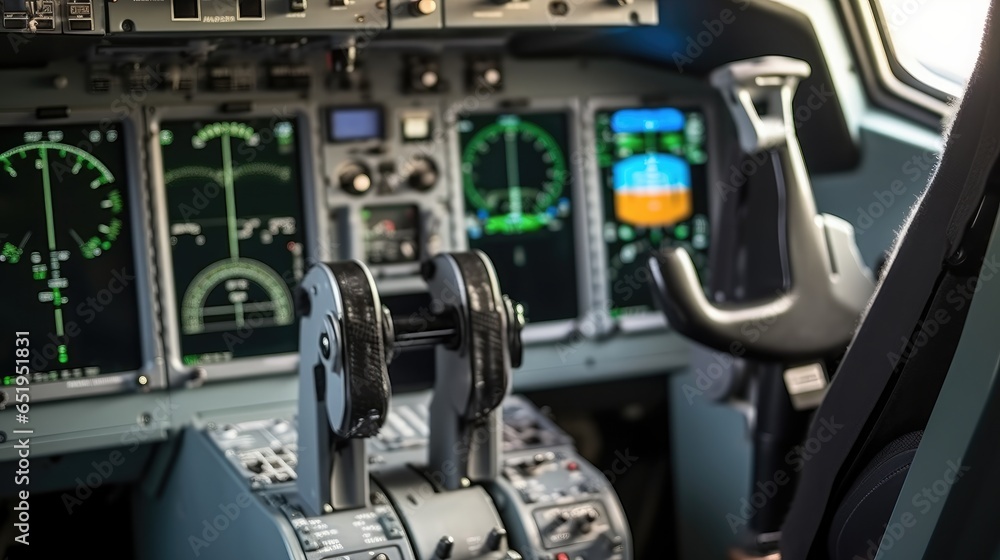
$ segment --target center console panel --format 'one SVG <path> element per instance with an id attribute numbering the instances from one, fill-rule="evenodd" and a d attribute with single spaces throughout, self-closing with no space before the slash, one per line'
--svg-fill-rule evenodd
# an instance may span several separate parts
<path id="1" fill-rule="evenodd" d="M 292 558 L 400 558 L 423 560 L 564 560 L 568 558 L 629 560 L 628 529 L 621 506 L 607 481 L 575 451 L 572 440 L 528 402 L 509 395 L 510 374 L 522 361 L 523 307 L 501 292 L 493 264 L 483 252 L 442 253 L 420 264 L 432 300 L 427 319 L 435 328 L 419 325 L 383 305 L 372 275 L 362 262 L 346 261 L 313 265 L 293 295 L 300 324 L 298 404 L 279 414 L 254 413 L 186 430 L 177 459 L 166 466 L 169 491 L 136 503 L 148 526 L 189 529 L 191 515 L 178 513 L 181 499 L 195 503 L 184 511 L 214 516 L 213 507 L 173 477 L 190 469 L 209 479 L 225 480 L 243 506 L 220 505 L 223 514 L 206 523 L 204 541 L 237 522 L 240 508 L 256 504 L 270 513 L 267 523 Z M 397 359 L 396 349 L 433 348 L 438 358 L 433 392 L 404 397 L 391 409 L 388 363 Z M 258 538 L 242 543 L 231 541 L 222 558 L 249 556 Z M 168 547 L 149 551 L 153 558 L 174 558 L 179 552 Z M 195 537 L 189 540 L 195 553 L 202 543 Z"/>
<path id="2" fill-rule="evenodd" d="M 370 508 L 312 516 L 304 514 L 295 492 L 298 440 L 294 410 L 281 417 L 205 422 L 205 427 L 188 431 L 162 498 L 144 502 L 143 511 L 148 520 L 137 525 L 155 527 L 184 527 L 177 510 L 182 509 L 194 535 L 194 547 L 207 541 L 201 533 L 211 526 L 219 533 L 216 543 L 228 542 L 227 551 L 242 549 L 241 556 L 223 556 L 214 544 L 192 554 L 192 547 L 149 550 L 152 558 L 213 558 L 254 557 L 258 539 L 241 543 L 213 524 L 222 510 L 218 504 L 242 501 L 270 514 L 251 522 L 268 524 L 266 531 L 281 535 L 287 554 L 273 558 L 339 559 L 343 558 L 416 559 L 523 558 L 541 560 L 624 560 L 632 558 L 628 524 L 615 492 L 606 478 L 576 451 L 572 439 L 530 402 L 515 395 L 503 401 L 503 435 L 502 474 L 491 488 L 472 486 L 443 494 L 437 474 L 427 471 L 430 393 L 415 393 L 395 397 L 383 432 L 366 442 L 372 478 Z M 182 465 L 189 464 L 205 479 L 225 480 L 232 498 L 219 500 L 193 495 L 174 479 L 186 470 Z M 234 526 L 245 521 L 225 519 Z M 179 541 L 191 545 L 186 535 Z"/>

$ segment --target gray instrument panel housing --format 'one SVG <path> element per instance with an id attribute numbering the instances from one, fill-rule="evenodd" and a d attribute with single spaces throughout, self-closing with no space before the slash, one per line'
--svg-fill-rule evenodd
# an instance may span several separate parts
<path id="1" fill-rule="evenodd" d="M 648 0 L 638 0 L 630 3 L 605 0 L 554 0 L 547 2 L 524 0 L 511 0 L 503 3 L 487 0 L 446 0 L 448 4 L 444 23 L 447 28 L 530 27 L 591 26 L 601 26 L 654 25 L 658 23 L 657 2 Z"/>
<path id="2" fill-rule="evenodd" d="M 403 30 L 449 28 L 456 29 L 588 26 L 593 27 L 655 25 L 659 22 L 657 0 L 635 0 L 631 2 L 604 0 L 512 0 L 508 2 L 494 2 L 490 0 L 437 0 L 431 13 L 422 14 L 411 9 L 414 4 L 411 0 L 387 1 L 371 0 L 314 0 L 299 12 L 290 12 L 288 0 L 260 0 L 263 17 L 248 19 L 240 16 L 237 3 L 202 0 L 193 0 L 199 7 L 197 18 L 175 20 L 172 1 L 117 0 L 108 3 L 108 34 L 258 32 L 360 31 L 367 33 L 389 28 Z"/>
<path id="3" fill-rule="evenodd" d="M 616 60 L 520 60 L 502 56 L 503 90 L 479 95 L 462 88 L 466 62 L 463 53 L 424 41 L 416 51 L 403 45 L 371 45 L 366 55 L 369 72 L 370 91 L 329 89 L 319 77 L 324 75 L 322 56 L 310 58 L 314 78 L 308 91 L 194 92 L 187 95 L 157 90 L 133 92 L 114 85 L 110 91 L 76 96 L 74 118 L 90 108 L 112 107 L 109 115 L 133 120 L 139 130 L 149 131 L 158 114 L 208 116 L 227 103 L 253 101 L 255 112 L 279 105 L 303 115 L 303 147 L 315 164 L 302 171 L 316 188 L 305 185 L 307 221 L 314 220 L 308 235 L 308 253 L 317 260 L 364 258 L 358 230 L 337 224 L 337 216 L 357 214 L 363 205 L 417 203 L 425 214 L 440 222 L 441 250 L 461 250 L 465 245 L 462 202 L 445 184 L 458 165 L 452 132 L 419 149 L 437 159 L 442 183 L 427 193 L 406 189 L 383 195 L 370 192 L 360 197 L 349 196 L 336 186 L 336 168 L 349 146 L 325 142 L 325 108 L 380 103 L 391 122 L 407 111 L 431 111 L 437 124 L 447 122 L 449 114 L 487 110 L 503 103 L 523 104 L 523 110 L 551 107 L 550 98 L 574 111 L 569 122 L 577 139 L 571 149 L 582 149 L 590 137 L 587 127 L 591 98 L 675 104 L 695 98 L 718 109 L 715 92 L 694 78 L 664 74 L 655 68 Z M 125 444 L 141 433 L 143 442 L 164 438 L 168 429 L 179 430 L 205 412 L 234 410 L 296 400 L 295 356 L 278 356 L 215 369 L 202 387 L 187 387 L 187 370 L 173 367 L 171 390 L 68 401 L 32 402 L 37 424 L 32 454 L 43 456 Z M 579 318 L 560 339 L 548 336 L 549 324 L 529 325 L 524 366 L 514 372 L 514 391 L 555 387 L 660 373 L 687 366 L 689 344 L 660 325 L 621 333 L 600 303 L 606 288 L 598 276 L 588 273 L 602 266 L 603 257 L 595 245 L 600 238 L 600 223 L 589 218 L 600 211 L 599 187 L 593 173 L 580 169 L 573 188 L 585 195 L 577 199 L 576 243 L 585 259 L 578 264 L 579 292 L 585 299 Z M 4 71 L 16 91 L 9 98 L 24 114 L 36 108 L 65 105 L 68 92 L 53 85 L 52 75 L 65 76 L 70 91 L 84 92 L 91 72 L 76 63 L 55 63 L 46 70 L 17 69 Z M 398 85 L 404 70 L 404 55 L 418 52 L 440 57 L 441 77 L 451 88 L 441 93 L 403 94 Z M 132 137 L 134 191 L 157 197 L 157 188 L 148 176 L 156 168 L 144 160 L 152 143 Z M 425 285 L 416 275 L 393 275 L 375 265 L 376 280 L 383 295 L 411 294 Z M 398 127 L 389 125 L 385 151 L 374 159 L 405 160 L 418 150 L 398 141 Z M 164 371 L 176 352 L 153 344 L 143 356 Z M 172 313 L 150 281 L 140 296 L 161 306 L 156 315 Z M 16 458 L 13 442 L 0 443 L 0 461 Z M 486 49 L 480 41 L 470 53 L 500 54 L 501 45 Z M 14 410 L 9 406 L 0 413 L 0 420 L 12 426 Z M 166 282 L 168 275 L 155 272 L 150 258 L 149 276 Z M 159 318 L 152 317 L 143 328 L 155 333 Z M 156 115 L 145 115 L 146 107 L 156 107 Z M 170 340 L 170 332 L 149 341 Z M 156 234 L 156 243 L 163 248 L 162 235 Z M 234 382 L 219 384 L 217 378 Z"/>
<path id="4" fill-rule="evenodd" d="M 32 401 L 54 400 L 124 392 L 144 392 L 165 388 L 167 384 L 162 359 L 161 328 L 157 311 L 156 269 L 154 265 L 149 204 L 149 192 L 144 187 L 146 153 L 136 142 L 145 129 L 142 119 L 133 117 L 121 119 L 107 110 L 94 109 L 74 112 L 64 117 L 40 121 L 30 112 L 0 112 L 0 127 L 13 126 L 38 126 L 42 128 L 70 127 L 77 124 L 104 127 L 113 122 L 120 123 L 124 134 L 120 139 L 125 151 L 125 170 L 129 199 L 130 227 L 133 238 L 133 256 L 139 323 L 134 327 L 140 330 L 142 365 L 138 371 L 103 374 L 97 377 L 31 384 L 30 388 Z M 0 391 L 0 410 L 15 400 L 12 389 Z M 89 140 L 84 140 L 78 145 L 82 150 Z M 147 381 L 145 385 L 139 383 L 140 376 Z"/>
<path id="5" fill-rule="evenodd" d="M 86 27 L 70 27 L 70 11 L 82 7 L 63 0 L 52 0 L 54 12 L 52 29 L 27 30 L 0 27 L 0 32 L 21 33 L 144 36 L 255 33 L 292 34 L 342 32 L 358 33 L 364 39 L 388 29 L 411 30 L 506 28 L 609 27 L 656 25 L 659 21 L 657 0 L 513 0 L 496 2 L 489 0 L 437 0 L 430 2 L 415 0 L 304 0 L 258 0 L 246 3 L 250 13 L 244 13 L 238 1 L 199 0 L 94 0 L 85 7 L 93 12 Z M 27 28 L 24 12 L 17 12 L 17 18 Z"/>
<path id="6" fill-rule="evenodd" d="M 225 113 L 211 107 L 166 106 L 146 107 L 147 133 L 144 139 L 149 167 L 149 188 L 152 194 L 157 258 L 161 281 L 160 291 L 165 343 L 165 358 L 170 386 L 179 388 L 197 385 L 203 375 L 212 380 L 222 380 L 294 370 L 298 365 L 297 353 L 236 359 L 223 363 L 202 365 L 195 367 L 183 365 L 181 358 L 179 318 L 176 313 L 176 301 L 180 297 L 173 282 L 173 269 L 165 189 L 159 141 L 161 122 L 168 120 L 213 119 L 249 119 L 265 117 L 295 121 L 298 146 L 306 246 L 305 252 L 307 262 L 321 262 L 330 254 L 324 243 L 325 221 L 319 213 L 322 207 L 317 203 L 318 166 L 314 164 L 313 142 L 315 137 L 315 120 L 310 118 L 313 107 L 308 105 L 292 108 L 288 104 L 264 103 L 255 104 L 252 110 L 230 113 Z"/>
<path id="7" fill-rule="evenodd" d="M 354 30 L 361 28 L 384 28 L 388 26 L 386 3 L 375 0 L 359 0 L 351 2 L 342 2 L 340 6 L 316 0 L 302 12 L 290 12 L 288 0 L 260 0 L 263 18 L 244 18 L 238 12 L 238 2 L 224 2 L 209 0 L 192 0 L 198 7 L 198 18 L 188 19 L 174 19 L 173 0 L 148 1 L 144 0 L 116 0 L 107 3 L 109 33 L 171 33 L 268 32 L 283 31 L 300 33 L 309 31 Z"/>

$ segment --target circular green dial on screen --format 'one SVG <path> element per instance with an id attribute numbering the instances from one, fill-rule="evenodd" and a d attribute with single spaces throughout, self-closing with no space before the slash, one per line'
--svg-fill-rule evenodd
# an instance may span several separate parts
<path id="1" fill-rule="evenodd" d="M 26 223 L 22 231 L 10 231 L 0 246 L 0 262 L 15 264 L 25 258 L 24 249 L 31 237 L 38 236 L 45 239 L 49 252 L 75 247 L 85 259 L 93 259 L 108 251 L 122 233 L 124 226 L 122 216 L 125 209 L 122 195 L 115 183 L 116 179 L 108 167 L 91 154 L 74 146 L 58 142 L 41 141 L 27 143 L 0 153 L 0 177 L 7 187 L 21 192 L 23 196 L 36 192 L 43 200 L 44 216 L 23 216 L 12 221 Z M 34 259 L 47 264 L 51 259 L 51 255 L 41 255 Z M 62 208 L 74 208 L 73 212 L 55 212 L 56 205 Z M 37 231 L 28 224 L 44 225 L 44 230 Z"/>
<path id="2" fill-rule="evenodd" d="M 498 121 L 483 128 L 468 141 L 462 154 L 462 168 L 463 186 L 468 210 L 480 222 L 485 233 L 520 233 L 542 229 L 559 214 L 559 205 L 567 186 L 568 173 L 565 155 L 556 140 L 541 127 L 512 115 L 501 117 Z"/>
<path id="3" fill-rule="evenodd" d="M 244 258 L 237 261 L 221 261 L 205 269 L 194 278 L 184 295 L 181 305 L 181 326 L 184 333 L 189 334 L 242 328 L 246 325 L 253 327 L 287 325 L 293 323 L 295 318 L 290 291 L 282 278 L 270 268 L 259 262 Z"/>

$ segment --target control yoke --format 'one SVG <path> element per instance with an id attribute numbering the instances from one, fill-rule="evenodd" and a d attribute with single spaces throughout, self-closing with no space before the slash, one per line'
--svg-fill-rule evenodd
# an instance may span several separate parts
<path id="1" fill-rule="evenodd" d="M 432 306 L 428 316 L 395 317 L 382 305 L 373 278 L 365 265 L 356 261 L 314 265 L 305 276 L 297 292 L 297 303 L 301 317 L 300 340 L 299 451 L 298 490 L 310 515 L 369 506 L 369 480 L 364 438 L 375 436 L 385 421 L 390 395 L 387 367 L 396 349 L 438 347 L 437 387 L 431 406 L 431 469 L 441 473 L 444 487 L 455 490 L 466 480 L 487 480 L 497 477 L 502 442 L 498 409 L 510 386 L 510 368 L 520 366 L 522 351 L 523 308 L 501 294 L 492 264 L 482 252 L 441 254 L 424 263 L 422 271 L 429 284 Z"/>
<path id="2" fill-rule="evenodd" d="M 690 256 L 683 248 L 672 248 L 650 256 L 649 266 L 654 280 L 654 294 L 672 326 L 683 335 L 720 351 L 734 351 L 734 343 L 749 358 L 784 360 L 824 358 L 844 349 L 849 341 L 859 317 L 875 288 L 872 278 L 856 247 L 852 225 L 837 217 L 817 213 L 809 178 L 795 132 L 791 100 L 800 81 L 811 74 L 807 62 L 784 57 L 770 56 L 732 63 L 713 71 L 710 82 L 721 91 L 736 123 L 741 149 L 749 155 L 770 151 L 779 186 L 783 183 L 786 196 L 788 261 L 791 277 L 789 289 L 772 299 L 741 304 L 714 304 L 707 299 Z"/>

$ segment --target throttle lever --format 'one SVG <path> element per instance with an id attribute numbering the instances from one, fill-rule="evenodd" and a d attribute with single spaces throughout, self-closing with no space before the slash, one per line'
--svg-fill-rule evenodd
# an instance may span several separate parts
<path id="1" fill-rule="evenodd" d="M 430 468 L 442 475 L 441 485 L 453 491 L 469 481 L 488 481 L 496 478 L 499 470 L 502 441 L 502 419 L 498 409 L 510 390 L 511 368 L 520 366 L 522 349 L 520 333 L 523 326 L 523 309 L 501 293 L 495 270 L 486 255 L 479 251 L 463 253 L 441 254 L 426 263 L 422 270 L 434 304 L 443 307 L 435 312 L 449 312 L 455 319 L 461 336 L 455 346 L 438 346 L 436 384 L 430 408 L 431 431 L 430 448 Z"/>
<path id="2" fill-rule="evenodd" d="M 721 91 L 736 123 L 741 149 L 751 156 L 767 150 L 775 163 L 779 185 L 784 182 L 786 197 L 788 261 L 791 275 L 789 288 L 772 299 L 738 304 L 715 304 L 707 299 L 688 251 L 677 246 L 652 255 L 648 263 L 653 278 L 654 295 L 672 327 L 689 338 L 720 351 L 740 351 L 745 357 L 778 361 L 811 360 L 840 352 L 848 344 L 860 315 L 874 290 L 872 275 L 858 253 L 851 224 L 837 217 L 817 213 L 809 177 L 795 132 L 792 110 L 792 99 L 800 80 L 811 75 L 807 62 L 786 57 L 770 56 L 731 63 L 712 72 L 711 83 Z"/>
<path id="3" fill-rule="evenodd" d="M 338 510 L 366 507 L 369 501 L 369 480 L 364 438 L 375 437 L 387 417 L 390 394 L 380 298 L 370 273 L 362 264 L 354 261 L 315 265 L 307 273 L 297 292 L 297 303 L 301 317 L 299 378 L 300 382 L 298 425 L 299 429 L 297 486 L 304 504 L 312 517 Z"/>
<path id="4" fill-rule="evenodd" d="M 424 263 L 423 270 L 432 299 L 432 316 L 420 321 L 394 315 L 382 304 L 374 280 L 365 265 L 357 261 L 313 265 L 303 280 L 296 293 L 300 322 L 299 461 L 297 483 L 300 496 L 311 515 L 368 506 L 370 485 L 364 439 L 377 435 L 387 416 L 390 396 L 387 365 L 395 349 L 437 347 L 438 353 L 437 385 L 431 405 L 431 462 L 445 477 L 443 484 L 447 489 L 458 489 L 464 480 L 486 481 L 498 476 L 502 437 L 499 408 L 510 389 L 511 368 L 520 366 L 523 350 L 521 331 L 524 325 L 523 307 L 501 294 L 494 267 L 484 253 L 477 251 L 466 253 L 443 253 Z"/>

